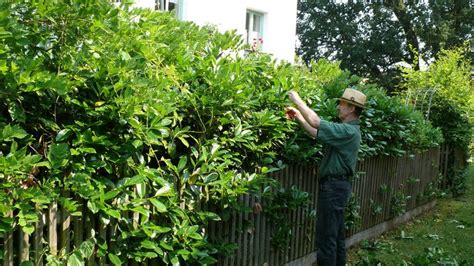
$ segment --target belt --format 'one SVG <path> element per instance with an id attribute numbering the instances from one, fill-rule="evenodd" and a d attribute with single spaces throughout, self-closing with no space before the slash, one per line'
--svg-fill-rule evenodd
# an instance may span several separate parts
<path id="1" fill-rule="evenodd" d="M 327 175 L 325 176 L 320 178 L 320 182 L 327 181 L 331 181 L 335 180 L 340 181 L 350 181 L 350 179 L 351 179 L 349 175 Z"/>

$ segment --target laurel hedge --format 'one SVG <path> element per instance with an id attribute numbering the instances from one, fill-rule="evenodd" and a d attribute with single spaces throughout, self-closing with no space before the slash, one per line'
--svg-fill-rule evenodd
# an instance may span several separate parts
<path id="1" fill-rule="evenodd" d="M 72 215 L 81 215 L 77 207 L 84 202 L 88 212 L 94 214 L 102 223 L 116 225 L 116 233 L 108 243 L 96 235 L 69 253 L 46 257 L 52 263 L 80 262 L 91 256 L 106 256 L 111 263 L 119 264 L 129 260 L 141 261 L 154 257 L 165 263 L 214 263 L 219 255 L 225 253 L 225 245 L 217 245 L 209 241 L 204 229 L 208 221 L 226 219 L 230 210 L 244 210 L 237 200 L 240 194 L 263 191 L 262 184 L 268 184 L 267 173 L 281 169 L 286 163 L 316 160 L 320 157 L 321 147 L 303 133 L 295 123 L 284 118 L 284 107 L 288 105 L 287 92 L 294 88 L 326 119 L 336 119 L 335 100 L 347 86 L 356 86 L 369 95 L 369 105 L 362 118 L 363 144 L 360 151 L 362 157 L 384 154 L 396 155 L 437 145 L 441 141 L 440 132 L 425 121 L 420 113 L 405 105 L 397 98 L 387 96 L 381 89 L 360 82 L 360 78 L 340 69 L 338 64 L 322 60 L 307 66 L 276 61 L 266 54 L 250 50 L 234 32 L 219 33 L 215 29 L 177 20 L 171 14 L 138 9 L 117 8 L 106 1 L 38 1 L 19 3 L 4 1 L 0 3 L 0 207 L 0 235 L 19 229 L 31 235 L 39 213 L 55 200 Z M 203 211 L 200 206 L 213 203 L 223 211 L 219 213 Z M 126 215 L 131 212 L 139 213 L 142 217 L 137 225 Z"/>

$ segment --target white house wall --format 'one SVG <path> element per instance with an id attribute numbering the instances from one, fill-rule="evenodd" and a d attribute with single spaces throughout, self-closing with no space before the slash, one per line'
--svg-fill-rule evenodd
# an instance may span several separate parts
<path id="1" fill-rule="evenodd" d="M 296 30 L 297 0 L 178 0 L 179 10 L 179 18 L 188 21 L 192 21 L 199 25 L 214 25 L 221 31 L 225 31 L 234 29 L 243 36 L 245 36 L 246 10 L 256 11 L 264 14 L 263 39 L 262 51 L 273 54 L 275 58 L 293 62 L 295 52 Z M 153 8 L 155 0 L 136 0 L 136 6 Z"/>

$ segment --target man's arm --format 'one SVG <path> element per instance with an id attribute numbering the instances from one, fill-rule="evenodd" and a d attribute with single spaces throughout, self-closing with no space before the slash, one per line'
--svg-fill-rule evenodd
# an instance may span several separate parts
<path id="1" fill-rule="evenodd" d="M 320 118 L 312 109 L 307 106 L 305 102 L 301 99 L 297 92 L 293 91 L 289 91 L 289 97 L 292 102 L 296 105 L 300 113 L 303 117 L 305 122 L 311 127 L 317 129 L 319 129 L 321 119 Z M 300 124 L 304 127 L 305 127 L 302 123 L 301 121 Z"/>

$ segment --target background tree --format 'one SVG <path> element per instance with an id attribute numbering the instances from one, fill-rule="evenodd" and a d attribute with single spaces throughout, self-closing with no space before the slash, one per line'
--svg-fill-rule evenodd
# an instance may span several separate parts
<path id="1" fill-rule="evenodd" d="M 471 37 L 472 22 L 474 18 L 474 12 L 470 8 L 470 4 L 468 0 L 452 1 L 387 1 L 369 5 L 359 2 L 337 3 L 333 1 L 301 0 L 298 7 L 298 21 L 297 30 L 301 45 L 297 48 L 297 52 L 307 63 L 312 59 L 327 58 L 341 61 L 341 67 L 345 68 L 358 75 L 368 77 L 388 89 L 393 89 L 395 85 L 399 83 L 398 77 L 400 73 L 396 66 L 400 62 L 404 61 L 418 69 L 421 63 L 421 59 L 426 62 L 432 60 L 441 49 L 460 45 Z"/>

